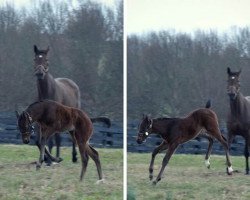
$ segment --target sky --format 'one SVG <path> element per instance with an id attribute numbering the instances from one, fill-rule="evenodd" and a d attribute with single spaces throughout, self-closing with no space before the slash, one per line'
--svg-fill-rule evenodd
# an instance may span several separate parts
<path id="1" fill-rule="evenodd" d="M 242 27 L 250 25 L 250 0 L 127 0 L 127 30 L 128 34 L 135 33 L 144 33 L 150 31 L 168 30 L 171 29 L 178 31 L 191 33 L 198 29 L 203 30 L 209 30 L 211 29 L 223 32 L 234 26 Z"/>

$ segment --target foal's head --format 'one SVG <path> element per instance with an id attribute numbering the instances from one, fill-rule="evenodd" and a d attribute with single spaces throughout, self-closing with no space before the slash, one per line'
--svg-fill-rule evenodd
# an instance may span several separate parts
<path id="1" fill-rule="evenodd" d="M 34 135 L 34 128 L 32 124 L 32 119 L 28 113 L 24 111 L 20 115 L 16 112 L 18 120 L 18 127 L 20 132 L 21 132 L 23 143 L 28 144 L 30 142 L 30 138 L 33 133 Z"/>
<path id="2" fill-rule="evenodd" d="M 39 50 L 35 44 L 34 46 L 34 50 L 35 56 L 34 61 L 35 75 L 36 75 L 38 79 L 44 79 L 44 77 L 48 71 L 49 67 L 48 66 L 47 54 L 49 50 L 49 46 L 46 50 Z"/>
<path id="3" fill-rule="evenodd" d="M 234 100 L 237 96 L 239 92 L 240 88 L 239 75 L 240 77 L 241 70 L 237 72 L 232 72 L 230 68 L 228 66 L 227 70 L 228 76 L 228 81 L 227 92 L 231 100 Z"/>
<path id="4" fill-rule="evenodd" d="M 152 130 L 152 119 L 150 119 L 147 115 L 143 115 L 143 117 L 141 123 L 139 125 L 139 129 L 138 127 L 139 131 L 137 137 L 137 143 L 139 144 L 143 143 L 151 132 Z"/>

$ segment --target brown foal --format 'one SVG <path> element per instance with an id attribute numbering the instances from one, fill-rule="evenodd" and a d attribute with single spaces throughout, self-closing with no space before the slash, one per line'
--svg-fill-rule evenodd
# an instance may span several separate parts
<path id="1" fill-rule="evenodd" d="M 153 183 L 154 184 L 161 180 L 163 172 L 169 161 L 171 157 L 180 144 L 184 143 L 198 136 L 202 131 L 202 136 L 208 137 L 209 142 L 209 146 L 206 155 L 205 162 L 208 168 L 210 167 L 209 159 L 213 142 L 213 138 L 215 138 L 222 144 L 224 148 L 226 153 L 227 167 L 227 171 L 228 175 L 231 175 L 233 171 L 231 163 L 229 156 L 229 150 L 226 139 L 221 133 L 219 129 L 217 116 L 216 116 L 215 112 L 208 108 L 211 106 L 207 104 L 206 108 L 198 109 L 192 112 L 187 116 L 183 118 L 161 118 L 151 119 L 147 116 L 143 116 L 143 118 L 139 126 L 139 130 L 137 138 L 137 143 L 142 144 L 151 133 L 159 134 L 162 137 L 163 141 L 158 147 L 154 149 L 151 160 L 149 170 L 149 177 L 151 181 L 153 178 L 153 168 L 155 156 L 160 152 L 167 149 L 166 154 L 162 162 L 162 166 L 158 175 L 156 179 Z M 206 131 L 205 135 L 202 130 Z"/>
<path id="2" fill-rule="evenodd" d="M 37 122 L 39 125 L 41 130 L 40 133 L 40 156 L 35 168 L 39 169 L 44 161 L 45 146 L 47 139 L 55 133 L 61 132 L 68 131 L 72 137 L 73 141 L 77 143 L 80 153 L 82 161 L 82 168 L 80 176 L 80 180 L 82 180 L 86 171 L 87 166 L 89 158 L 89 156 L 93 159 L 96 165 L 99 177 L 99 180 L 103 180 L 102 171 L 98 153 L 94 148 L 89 145 L 89 140 L 92 134 L 93 130 L 93 126 L 91 120 L 86 113 L 78 109 L 70 107 L 65 106 L 57 102 L 49 100 L 43 100 L 45 101 L 36 102 L 32 104 L 24 111 L 19 115 L 18 120 L 18 126 L 20 131 L 22 135 L 22 139 L 25 144 L 29 143 L 30 139 L 31 131 L 32 127 L 32 123 Z"/>

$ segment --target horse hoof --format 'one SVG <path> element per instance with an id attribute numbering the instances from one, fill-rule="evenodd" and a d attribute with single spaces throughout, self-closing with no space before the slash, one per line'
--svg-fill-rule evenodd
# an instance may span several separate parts
<path id="1" fill-rule="evenodd" d="M 153 185 L 156 185 L 157 183 L 156 179 L 154 182 L 153 180 Z"/>
<path id="2" fill-rule="evenodd" d="M 97 183 L 94 184 L 98 184 L 96 185 L 104 183 L 106 181 L 103 179 L 101 179 L 95 182 Z"/>
<path id="3" fill-rule="evenodd" d="M 72 162 L 75 163 L 77 162 L 77 158 L 72 158 Z"/>
<path id="4" fill-rule="evenodd" d="M 153 175 L 149 175 L 150 182 L 153 178 Z"/>
<path id="5" fill-rule="evenodd" d="M 40 171 L 41 165 L 38 165 L 37 163 L 36 168 L 37 172 L 39 169 Z"/>
<path id="6" fill-rule="evenodd" d="M 227 168 L 227 173 L 228 175 L 232 175 L 234 170 L 233 170 L 232 166 L 228 167 Z"/>
<path id="7" fill-rule="evenodd" d="M 58 160 L 55 162 L 59 163 L 64 160 L 60 157 L 56 159 Z"/>

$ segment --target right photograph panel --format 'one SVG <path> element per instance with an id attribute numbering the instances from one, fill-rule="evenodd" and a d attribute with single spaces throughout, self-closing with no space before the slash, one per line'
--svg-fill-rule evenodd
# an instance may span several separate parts
<path id="1" fill-rule="evenodd" d="M 246 0 L 217 1 L 183 0 L 158 0 L 154 1 L 136 0 L 127 0 L 127 21 L 126 25 L 127 33 L 127 129 L 127 199 L 224 199 L 250 199 L 249 182 L 249 160 L 250 138 L 250 91 L 250 3 Z"/>

